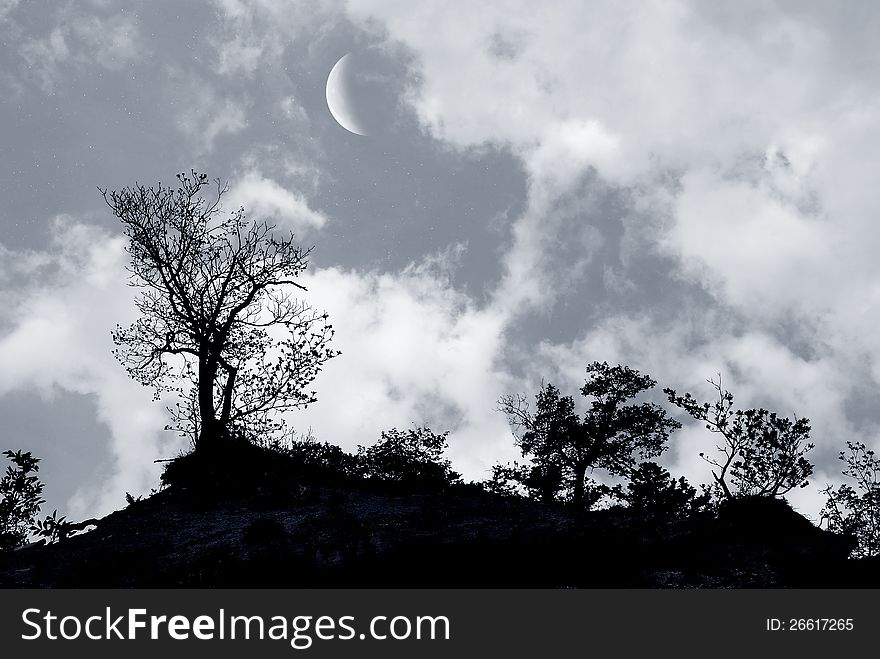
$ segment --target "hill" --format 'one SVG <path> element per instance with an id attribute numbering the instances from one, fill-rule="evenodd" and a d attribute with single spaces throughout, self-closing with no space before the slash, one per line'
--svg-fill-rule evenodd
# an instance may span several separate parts
<path id="1" fill-rule="evenodd" d="M 675 522 L 649 521 L 622 507 L 577 514 L 562 506 L 488 494 L 469 484 L 428 489 L 352 479 L 306 478 L 295 462 L 249 449 L 245 454 L 185 457 L 168 466 L 165 489 L 97 521 L 94 529 L 53 544 L 32 544 L 0 557 L 0 585 L 7 587 L 574 587 L 856 587 L 880 585 L 880 563 L 848 560 L 852 539 L 818 529 L 781 499 L 744 499 L 722 506 L 716 514 L 703 514 Z"/>

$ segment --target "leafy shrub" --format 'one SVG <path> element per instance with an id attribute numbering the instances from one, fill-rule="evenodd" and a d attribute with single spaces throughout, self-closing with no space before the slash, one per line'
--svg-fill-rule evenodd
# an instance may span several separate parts
<path id="1" fill-rule="evenodd" d="M 66 516 L 59 517 L 56 509 L 51 515 L 47 515 L 44 520 L 36 520 L 30 529 L 34 534 L 50 543 L 63 541 L 69 537 L 74 531 L 73 524 L 67 520 Z"/>
<path id="2" fill-rule="evenodd" d="M 358 470 L 363 477 L 379 481 L 431 489 L 450 485 L 459 482 L 461 476 L 451 469 L 450 462 L 442 457 L 447 447 L 448 431 L 438 435 L 426 427 L 416 427 L 405 431 L 395 428 L 381 433 L 381 439 L 371 447 L 358 446 L 357 459 Z"/>
<path id="3" fill-rule="evenodd" d="M 0 482 L 0 551 L 12 549 L 25 544 L 43 502 L 42 496 L 43 486 L 36 474 L 39 470 L 39 459 L 28 452 L 6 450 L 3 453 L 11 462 Z"/>
<path id="4" fill-rule="evenodd" d="M 284 453 L 298 464 L 304 476 L 319 478 L 323 481 L 337 481 L 347 479 L 355 475 L 357 468 L 357 459 L 338 446 L 327 442 L 320 442 L 312 440 L 298 440 L 290 443 Z"/>
<path id="5" fill-rule="evenodd" d="M 836 489 L 829 486 L 822 491 L 828 498 L 821 514 L 830 531 L 855 536 L 857 545 L 851 556 L 858 558 L 876 556 L 880 555 L 880 461 L 875 456 L 874 451 L 867 448 L 864 443 L 847 442 L 848 453 L 841 452 L 838 458 L 846 464 L 843 474 L 855 481 L 855 488 L 848 484 L 843 484 Z"/>

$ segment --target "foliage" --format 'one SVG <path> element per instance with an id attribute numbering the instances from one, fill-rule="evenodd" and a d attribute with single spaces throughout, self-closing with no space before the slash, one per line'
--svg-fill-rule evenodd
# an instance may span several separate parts
<path id="1" fill-rule="evenodd" d="M 36 474 L 39 470 L 39 460 L 29 452 L 7 450 L 2 453 L 11 462 L 0 482 L 0 551 L 8 550 L 25 544 L 32 526 L 44 501 L 41 496 L 44 488 Z"/>
<path id="2" fill-rule="evenodd" d="M 504 464 L 493 465 L 491 478 L 484 483 L 484 487 L 488 492 L 501 496 L 526 496 L 535 500 L 548 501 L 555 500 L 561 476 L 543 471 L 537 465 L 523 465 L 515 461 Z"/>
<path id="3" fill-rule="evenodd" d="M 684 519 L 706 508 L 711 497 L 706 493 L 697 496 L 697 490 L 682 477 L 676 479 L 672 478 L 668 471 L 653 461 L 645 461 L 632 473 L 623 498 L 634 511 L 647 518 L 668 521 Z"/>
<path id="4" fill-rule="evenodd" d="M 611 491 L 587 476 L 588 471 L 598 468 L 606 470 L 611 476 L 627 476 L 635 468 L 637 456 L 643 459 L 657 456 L 664 450 L 669 434 L 681 426 L 678 422 L 667 417 L 666 412 L 654 403 L 627 403 L 656 384 L 653 379 L 625 366 L 610 366 L 605 362 L 593 362 L 587 366 L 587 377 L 580 393 L 591 402 L 582 417 L 577 414 L 573 397 L 564 395 L 552 384 L 543 385 L 536 395 L 536 409 L 532 412 L 524 395 L 502 397 L 500 401 L 501 410 L 506 413 L 523 456 L 530 460 L 529 470 L 510 474 L 523 484 L 532 496 L 545 500 L 566 500 L 578 507 L 588 508 Z"/>
<path id="5" fill-rule="evenodd" d="M 56 509 L 51 515 L 47 515 L 43 521 L 36 520 L 30 529 L 35 535 L 44 539 L 49 543 L 62 541 L 68 538 L 74 531 L 74 525 L 66 519 L 66 516 L 58 517 L 58 513 Z"/>
<path id="6" fill-rule="evenodd" d="M 713 403 L 700 403 L 689 393 L 679 397 L 673 389 L 664 389 L 669 401 L 682 409 L 695 419 L 703 422 L 709 431 L 722 437 L 723 443 L 716 447 L 722 457 L 707 456 L 704 452 L 699 455 L 713 467 L 713 477 L 727 499 L 737 496 L 781 496 L 797 487 L 806 487 L 813 469 L 812 464 L 803 456 L 815 446 L 808 441 L 810 430 L 809 420 L 805 418 L 791 420 L 764 409 L 733 410 L 733 394 L 722 388 L 720 375 L 718 381 L 708 380 L 718 393 L 718 400 Z"/>
<path id="7" fill-rule="evenodd" d="M 220 202 L 227 189 L 216 179 L 216 192 L 206 200 L 201 194 L 208 184 L 207 175 L 178 175 L 179 188 L 147 187 L 139 184 L 119 191 L 100 190 L 113 213 L 122 223 L 130 258 L 131 285 L 141 288 L 136 303 L 142 317 L 126 329 L 118 325 L 113 334 L 117 358 L 134 380 L 155 388 L 157 399 L 164 392 L 176 392 L 182 400 L 169 410 L 175 423 L 170 427 L 193 439 L 196 446 L 235 436 L 252 438 L 281 432 L 285 426 L 280 414 L 316 401 L 310 386 L 326 361 L 340 353 L 328 347 L 334 331 L 326 313 L 319 313 L 291 295 L 291 289 L 306 289 L 296 280 L 308 265 L 309 252 L 294 243 L 293 234 L 277 237 L 274 226 L 265 221 L 248 221 L 242 208 L 225 215 Z"/>
<path id="8" fill-rule="evenodd" d="M 358 471 L 357 458 L 336 445 L 326 442 L 318 442 L 310 433 L 300 439 L 276 439 L 261 443 L 263 447 L 284 457 L 290 461 L 294 479 L 328 482 L 347 480 L 356 476 Z"/>
<path id="9" fill-rule="evenodd" d="M 838 458 L 846 464 L 843 474 L 856 482 L 856 489 L 848 484 L 842 484 L 837 489 L 827 486 L 822 492 L 828 498 L 822 512 L 822 517 L 830 531 L 854 536 L 857 543 L 852 555 L 856 558 L 875 556 L 880 555 L 880 461 L 875 456 L 874 451 L 869 449 L 862 443 L 847 442 L 848 453 L 841 452 Z"/>
<path id="10" fill-rule="evenodd" d="M 500 496 L 519 496 L 546 503 L 565 500 L 564 491 L 564 478 L 562 470 L 554 463 L 542 465 L 536 464 L 523 465 L 515 461 L 511 463 L 493 465 L 491 479 L 482 483 L 484 490 Z M 612 487 L 588 479 L 584 486 L 583 507 L 589 508 L 608 496 L 619 497 L 619 486 Z"/>
<path id="11" fill-rule="evenodd" d="M 461 476 L 451 469 L 450 462 L 442 457 L 447 447 L 448 432 L 436 434 L 427 427 L 416 427 L 406 430 L 393 429 L 381 432 L 381 439 L 370 447 L 358 446 L 357 457 L 359 473 L 367 478 L 385 482 L 430 488 L 447 486 L 459 482 Z"/>

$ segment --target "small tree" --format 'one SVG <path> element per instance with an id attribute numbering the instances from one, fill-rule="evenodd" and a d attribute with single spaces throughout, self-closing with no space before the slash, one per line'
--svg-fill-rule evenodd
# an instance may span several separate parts
<path id="1" fill-rule="evenodd" d="M 822 492 L 828 498 L 820 515 L 830 531 L 851 535 L 856 538 L 857 544 L 852 554 L 855 559 L 880 555 L 880 461 L 875 456 L 874 451 L 869 449 L 862 443 L 847 442 L 848 453 L 841 452 L 839 458 L 847 465 L 842 474 L 855 481 L 856 489 L 848 484 L 842 484 L 836 490 L 829 485 Z"/>
<path id="2" fill-rule="evenodd" d="M 386 482 L 430 487 L 443 486 L 457 482 L 460 478 L 459 474 L 452 470 L 449 460 L 442 457 L 447 447 L 448 431 L 438 435 L 426 427 L 417 427 L 403 431 L 394 428 L 381 432 L 381 439 L 371 447 L 358 446 L 357 458 L 361 473 L 366 477 Z"/>
<path id="3" fill-rule="evenodd" d="M 589 507 L 610 490 L 587 477 L 588 472 L 596 468 L 604 469 L 613 476 L 627 476 L 634 468 L 638 458 L 644 459 L 657 456 L 665 449 L 668 435 L 681 425 L 667 416 L 665 411 L 653 403 L 629 403 L 632 399 L 657 384 L 653 379 L 625 366 L 610 366 L 605 362 L 593 362 L 587 366 L 587 377 L 580 393 L 590 401 L 588 409 L 582 416 L 578 416 L 572 396 L 564 396 L 551 384 L 543 385 L 536 397 L 536 408 L 532 413 L 525 395 L 505 396 L 500 399 L 501 410 L 506 413 L 523 456 L 530 459 L 533 482 L 541 483 L 542 497 L 569 499 L 576 507 Z"/>
<path id="4" fill-rule="evenodd" d="M 113 334 L 117 358 L 137 382 L 155 387 L 157 399 L 164 390 L 178 392 L 183 400 L 171 409 L 173 428 L 191 437 L 197 449 L 234 436 L 254 438 L 282 431 L 284 424 L 279 413 L 306 406 L 317 399 L 309 387 L 326 361 L 340 353 L 328 348 L 333 332 L 326 313 L 318 313 L 291 295 L 291 290 L 305 290 L 297 279 L 307 266 L 309 252 L 294 243 L 293 235 L 278 236 L 272 223 L 246 220 L 243 208 L 224 215 L 220 203 L 227 189 L 217 178 L 215 191 L 208 199 L 201 196 L 209 184 L 206 174 L 179 175 L 180 188 L 138 185 L 111 192 L 100 190 L 113 213 L 121 221 L 130 256 L 131 285 L 141 288 L 136 304 L 142 316 L 130 328 L 117 327 Z"/>
<path id="5" fill-rule="evenodd" d="M 700 456 L 713 467 L 712 475 L 726 499 L 748 495 L 779 497 L 797 487 L 806 487 L 813 468 L 811 463 L 803 456 L 815 446 L 808 441 L 810 430 L 809 420 L 805 418 L 791 420 L 764 409 L 733 410 L 733 394 L 722 388 L 720 375 L 718 381 L 708 380 L 719 395 L 715 403 L 699 403 L 689 392 L 679 397 L 674 389 L 664 389 L 670 402 L 684 410 L 693 418 L 704 423 L 708 431 L 721 436 L 723 442 L 716 447 L 722 457 L 707 456 L 704 452 Z"/>
<path id="6" fill-rule="evenodd" d="M 29 533 L 35 525 L 37 516 L 44 501 L 42 497 L 43 485 L 36 474 L 39 470 L 39 459 L 28 452 L 6 450 L 2 453 L 11 461 L 0 481 L 0 552 L 24 545 L 27 541 Z"/>

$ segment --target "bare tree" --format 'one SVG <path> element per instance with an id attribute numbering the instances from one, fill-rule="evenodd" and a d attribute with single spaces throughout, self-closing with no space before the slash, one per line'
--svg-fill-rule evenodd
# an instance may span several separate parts
<path id="1" fill-rule="evenodd" d="M 737 495 L 781 496 L 797 487 L 805 487 L 813 469 L 811 463 L 803 456 L 815 446 L 808 441 L 810 430 L 809 420 L 805 418 L 792 420 L 762 408 L 743 410 L 733 410 L 734 395 L 723 389 L 720 374 L 717 381 L 708 380 L 719 396 L 714 403 L 699 403 L 689 392 L 679 397 L 673 389 L 664 389 L 669 401 L 684 410 L 696 420 L 704 422 L 707 429 L 723 438 L 723 442 L 716 447 L 721 457 L 700 453 L 700 457 L 713 466 L 712 476 L 728 500 Z"/>
<path id="2" fill-rule="evenodd" d="M 124 235 L 128 238 L 130 284 L 141 289 L 135 303 L 142 316 L 128 328 L 118 326 L 112 333 L 117 358 L 135 380 L 155 388 L 157 400 L 164 391 L 178 392 L 182 401 L 170 409 L 174 429 L 192 437 L 197 449 L 234 437 L 256 438 L 283 430 L 281 413 L 306 406 L 317 399 L 310 386 L 325 362 L 339 353 L 328 346 L 334 331 L 326 313 L 318 313 L 291 293 L 304 288 L 296 279 L 307 267 L 310 251 L 295 244 L 293 234 L 277 237 L 274 224 L 246 219 L 243 208 L 224 214 L 220 203 L 227 189 L 219 179 L 207 199 L 202 194 L 212 189 L 205 174 L 178 175 L 179 188 L 135 186 L 116 191 L 99 190 L 115 216 L 122 222 Z"/>

